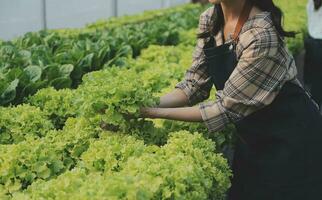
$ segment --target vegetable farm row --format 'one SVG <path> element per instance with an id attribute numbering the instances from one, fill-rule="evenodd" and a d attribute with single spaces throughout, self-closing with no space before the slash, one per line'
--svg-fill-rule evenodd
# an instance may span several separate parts
<path id="1" fill-rule="evenodd" d="M 227 163 L 220 153 L 223 144 L 229 144 L 232 137 L 233 127 L 229 127 L 221 133 L 208 133 L 203 124 L 178 122 L 163 120 L 150 120 L 137 118 L 139 107 L 157 105 L 159 96 L 173 89 L 175 84 L 182 79 L 185 71 L 191 65 L 191 57 L 195 41 L 195 29 L 202 7 L 189 5 L 184 7 L 164 11 L 150 12 L 145 15 L 139 15 L 137 21 L 130 17 L 125 17 L 119 20 L 101 21 L 80 30 L 63 30 L 28 34 L 19 40 L 1 43 L 1 54 L 10 46 L 17 52 L 29 51 L 30 61 L 19 54 L 10 54 L 1 64 L 2 76 L 9 80 L 6 84 L 15 88 L 15 92 L 7 90 L 1 96 L 3 104 L 24 102 L 16 106 L 0 107 L 0 199 L 223 199 L 230 184 L 231 172 Z M 115 42 L 114 52 L 128 52 L 98 61 L 104 53 L 98 53 L 111 42 Z M 55 77 L 57 71 L 65 73 L 62 77 L 70 80 L 68 84 L 56 85 L 48 83 L 60 77 Z M 301 37 L 287 41 L 290 48 L 295 54 L 301 47 Z M 43 67 L 56 64 L 60 70 L 47 73 Z M 297 12 L 288 12 L 285 8 L 286 18 L 298 18 Z M 83 43 L 78 46 L 83 50 L 80 54 L 75 53 L 71 44 L 77 46 L 78 42 Z M 77 65 L 82 69 L 78 77 L 73 76 Z M 60 53 L 64 55 L 57 60 L 52 59 L 58 54 L 56 49 L 61 49 Z M 304 30 L 303 24 L 296 22 L 296 30 Z M 142 30 L 148 24 L 154 27 L 146 33 Z M 136 46 L 137 38 L 148 39 Z M 20 93 L 22 88 L 28 86 L 30 92 Z M 47 83 L 38 87 L 30 88 L 43 81 Z M 11 100 L 5 98 L 14 94 L 16 96 Z M 31 80 L 25 82 L 24 73 Z M 42 68 L 39 76 L 37 68 Z M 18 58 L 17 62 L 9 58 Z M 15 79 L 18 83 L 12 84 Z"/>
<path id="2" fill-rule="evenodd" d="M 41 32 L 29 33 L 13 41 L 3 42 L 0 43 L 0 105 L 17 104 L 22 102 L 24 98 L 35 93 L 39 89 L 51 86 L 57 89 L 66 88 L 76 88 L 81 81 L 82 76 L 86 73 L 104 68 L 113 64 L 122 65 L 123 59 L 128 56 L 137 57 L 142 49 L 147 47 L 151 44 L 170 45 L 174 45 L 178 43 L 178 35 L 180 30 L 187 30 L 195 27 L 198 20 L 198 16 L 201 11 L 202 7 L 195 5 L 185 5 L 185 6 L 162 11 L 157 11 L 156 14 L 149 12 L 144 15 L 138 15 L 138 19 L 125 17 L 121 18 L 119 22 L 113 19 L 104 23 L 91 25 L 87 28 L 80 30 L 74 30 Z"/>
<path id="3" fill-rule="evenodd" d="M 215 152 L 213 141 L 204 139 L 199 133 L 192 134 L 181 130 L 188 129 L 203 130 L 201 124 L 187 125 L 174 133 L 176 127 L 171 122 L 165 123 L 158 121 L 153 122 L 145 119 L 131 118 L 136 115 L 139 107 L 155 105 L 157 101 L 157 97 L 181 78 L 183 68 L 190 60 L 182 58 L 189 58 L 192 48 L 180 45 L 176 47 L 151 46 L 137 59 L 128 58 L 123 68 L 113 67 L 103 70 L 86 74 L 83 79 L 83 83 L 76 89 L 66 89 L 57 91 L 52 88 L 43 89 L 26 101 L 31 105 L 26 104 L 11 108 L 2 108 L 7 117 L 8 130 L 24 129 L 16 131 L 13 138 L 12 131 L 8 131 L 7 137 L 2 140 L 1 160 L 4 164 L 0 166 L 1 176 L 1 181 L 4 193 L 10 193 L 15 198 L 28 198 L 32 199 L 45 198 L 61 199 L 76 198 L 83 193 L 78 193 L 78 187 L 84 187 L 84 196 L 93 189 L 93 199 L 117 199 L 126 198 L 157 199 L 178 198 L 193 199 L 222 198 L 229 185 L 230 170 L 224 158 Z M 22 117 L 22 121 L 13 128 L 13 114 L 21 116 L 26 113 L 30 116 Z M 59 183 L 67 179 L 70 185 L 63 186 Z M 47 122 L 40 134 L 38 126 Z M 92 188 L 88 186 L 93 184 L 99 184 Z M 151 182 L 156 185 L 151 186 Z M 34 110 L 38 112 L 29 112 Z"/>

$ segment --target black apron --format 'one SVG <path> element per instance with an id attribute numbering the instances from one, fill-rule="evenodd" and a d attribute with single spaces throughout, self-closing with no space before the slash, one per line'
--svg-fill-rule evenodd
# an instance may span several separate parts
<path id="1" fill-rule="evenodd" d="M 299 86 L 290 82 L 286 82 L 273 102 L 269 105 L 248 116 L 242 120 L 235 124 L 237 129 L 238 138 L 235 147 L 235 152 L 233 162 L 233 173 L 232 186 L 229 191 L 228 200 L 318 200 L 322 199 L 322 118 L 316 106 L 304 90 Z M 238 62 L 235 51 L 236 47 L 235 42 L 228 43 L 215 47 L 214 39 L 212 36 L 210 40 L 204 47 L 204 52 L 209 74 L 217 90 L 222 90 L 225 83 L 236 66 Z"/>
<path id="2" fill-rule="evenodd" d="M 305 40 L 305 52 L 304 73 L 304 82 L 307 84 L 311 85 L 311 93 L 313 97 L 313 98 L 320 106 L 322 103 L 322 50 L 322 39 L 314 39 L 309 34 Z"/>

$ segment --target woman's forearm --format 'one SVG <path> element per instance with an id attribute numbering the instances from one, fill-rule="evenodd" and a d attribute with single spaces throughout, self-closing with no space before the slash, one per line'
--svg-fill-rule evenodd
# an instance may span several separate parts
<path id="1" fill-rule="evenodd" d="M 160 98 L 160 104 L 157 106 L 160 108 L 168 108 L 183 107 L 188 105 L 188 99 L 185 93 L 180 89 L 176 89 L 171 92 L 165 95 Z"/>
<path id="2" fill-rule="evenodd" d="M 203 122 L 202 118 L 201 113 L 198 107 L 196 105 L 195 107 L 191 107 L 173 108 L 142 108 L 141 111 L 142 117 L 151 118 L 158 118 L 174 120 L 189 122 Z"/>
<path id="3" fill-rule="evenodd" d="M 198 107 L 183 107 L 188 105 L 189 101 L 187 95 L 180 89 L 176 89 L 171 92 L 161 97 L 159 105 L 157 107 L 149 108 L 141 108 L 140 113 L 141 111 L 141 117 L 148 118 L 158 118 L 174 120 L 190 122 L 203 122 L 202 117 L 200 111 Z"/>

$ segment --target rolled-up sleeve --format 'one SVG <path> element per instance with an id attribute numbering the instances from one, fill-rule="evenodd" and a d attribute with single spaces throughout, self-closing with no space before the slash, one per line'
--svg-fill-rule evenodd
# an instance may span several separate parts
<path id="1" fill-rule="evenodd" d="M 277 32 L 270 28 L 253 28 L 243 33 L 243 38 L 240 38 L 240 44 L 243 48 L 238 64 L 226 83 L 223 90 L 217 91 L 217 97 L 216 101 L 201 103 L 199 107 L 203 120 L 210 132 L 221 130 L 226 124 L 236 122 L 256 111 L 270 104 L 274 99 L 285 82 L 285 78 L 288 71 L 288 67 L 286 63 L 287 57 L 280 48 L 282 48 L 279 43 Z"/>
<path id="2" fill-rule="evenodd" d="M 196 104 L 208 98 L 212 87 L 212 82 L 211 84 L 210 78 L 206 71 L 207 67 L 204 59 L 205 57 L 202 50 L 207 39 L 197 39 L 197 43 L 194 50 L 192 64 L 190 68 L 186 71 L 184 79 L 175 86 L 175 88 L 179 88 L 185 93 L 188 98 L 189 104 L 191 106 Z M 204 32 L 209 26 L 213 10 L 212 8 L 208 8 L 207 10 L 200 15 L 198 29 L 198 33 Z"/>

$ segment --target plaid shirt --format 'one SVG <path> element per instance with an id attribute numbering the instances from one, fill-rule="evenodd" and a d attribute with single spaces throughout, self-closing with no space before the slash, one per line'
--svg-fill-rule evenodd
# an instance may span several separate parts
<path id="1" fill-rule="evenodd" d="M 244 25 L 239 36 L 239 40 L 236 47 L 236 52 L 238 63 L 235 69 L 225 84 L 225 89 L 216 91 L 216 100 L 199 104 L 199 106 L 203 120 L 210 132 L 221 130 L 226 124 L 236 122 L 256 111 L 270 104 L 274 99 L 286 81 L 291 81 L 301 85 L 296 78 L 297 72 L 294 59 L 276 30 L 270 17 L 270 13 L 265 11 L 257 14 L 249 18 Z M 175 85 L 184 91 L 188 98 L 190 106 L 194 105 L 208 98 L 212 87 L 209 75 L 206 72 L 205 56 L 202 50 L 203 46 L 209 39 L 198 39 L 193 56 L 192 66 L 186 72 L 184 80 Z M 198 32 L 204 32 L 209 26 L 214 9 L 211 7 L 200 15 Z M 223 44 L 222 35 L 221 31 L 215 36 L 216 46 Z M 228 40 L 232 40 L 230 36 Z"/>

